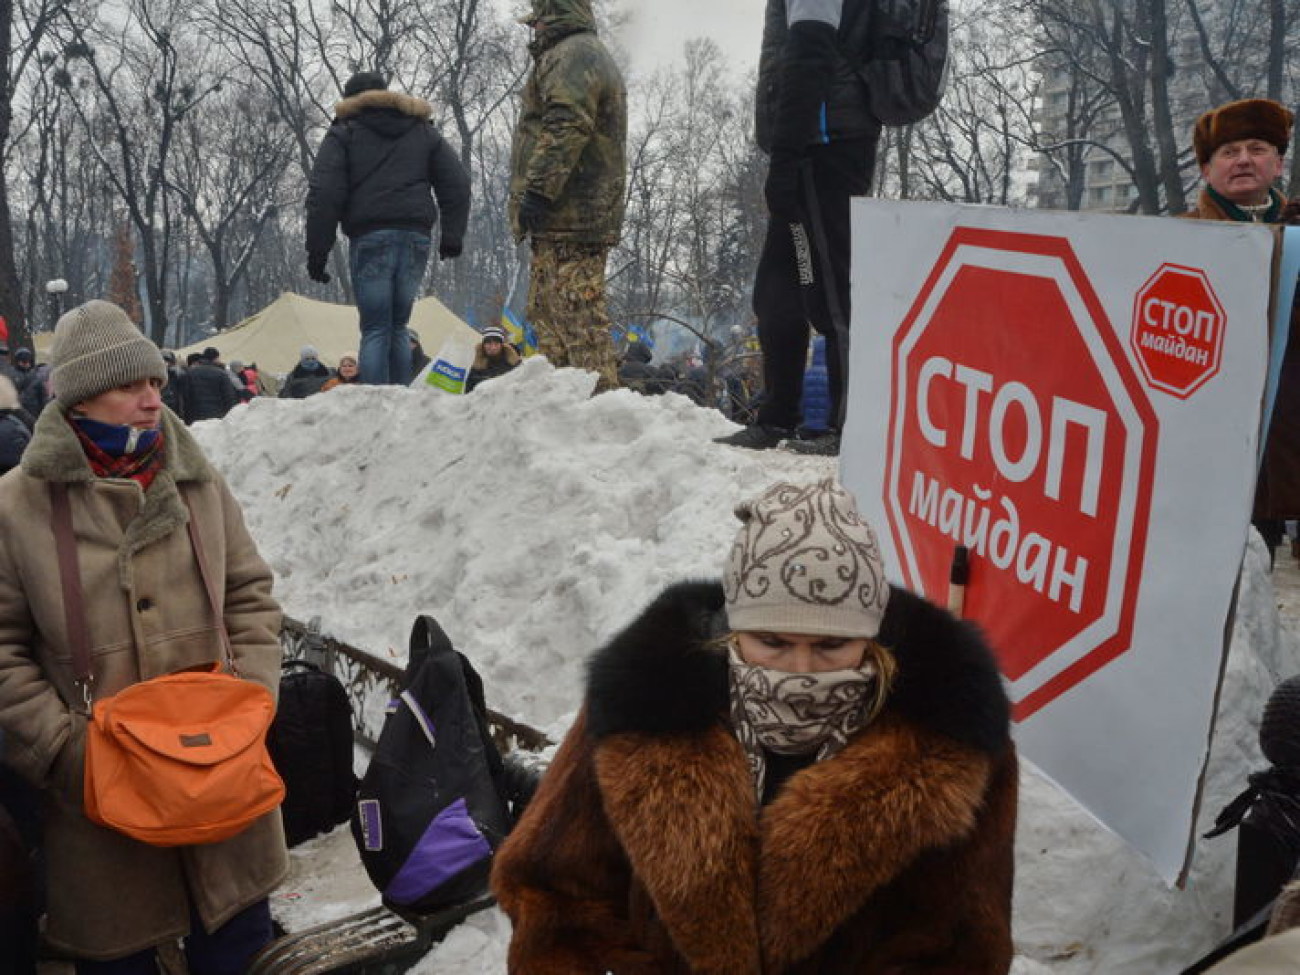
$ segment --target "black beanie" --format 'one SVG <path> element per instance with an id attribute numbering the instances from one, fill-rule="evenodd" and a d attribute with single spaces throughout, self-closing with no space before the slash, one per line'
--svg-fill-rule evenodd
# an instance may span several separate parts
<path id="1" fill-rule="evenodd" d="M 387 89 L 387 83 L 381 74 L 371 71 L 363 71 L 353 74 L 348 80 L 343 89 L 343 97 L 349 98 L 369 90 L 383 90 Z"/>

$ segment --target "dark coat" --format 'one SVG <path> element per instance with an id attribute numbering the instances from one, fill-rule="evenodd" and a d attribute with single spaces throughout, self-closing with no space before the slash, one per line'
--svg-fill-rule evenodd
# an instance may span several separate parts
<path id="1" fill-rule="evenodd" d="M 224 417 L 240 400 L 228 373 L 223 367 L 201 359 L 185 371 L 182 382 L 181 398 L 186 411 L 184 418 L 187 423 L 194 423 L 203 420 Z"/>
<path id="2" fill-rule="evenodd" d="M 1300 518 L 1300 333 L 1300 306 L 1293 306 L 1290 335 L 1283 357 L 1272 421 L 1268 430 L 1263 461 L 1257 480 L 1252 519 L 1257 520 Z M 1181 216 L 1188 219 L 1229 221 L 1234 219 L 1203 188 L 1195 209 Z M 1287 202 L 1279 197 L 1278 211 Z"/>
<path id="3" fill-rule="evenodd" d="M 899 672 L 884 710 L 836 756 L 795 772 L 771 802 L 759 810 L 742 749 L 726 724 L 728 695 L 725 656 L 706 644 L 724 602 L 717 583 L 689 583 L 671 587 L 593 659 L 584 707 L 494 867 L 493 890 L 515 926 L 508 966 L 514 975 L 700 973 L 745 975 L 803 973 L 1004 975 L 1012 962 L 1010 923 L 1018 776 L 1007 702 L 993 658 L 974 629 L 912 594 L 894 589 L 880 639 L 895 652 Z"/>
<path id="4" fill-rule="evenodd" d="M 0 476 L 18 466 L 24 451 L 31 438 L 31 431 L 21 418 L 16 410 L 0 409 Z"/>
<path id="5" fill-rule="evenodd" d="M 481 340 L 476 346 L 474 359 L 467 377 L 466 392 L 472 391 L 482 381 L 506 374 L 518 366 L 520 359 L 518 351 L 509 343 L 502 343 L 502 353 L 494 358 L 489 358 L 483 350 L 483 344 Z"/>
<path id="6" fill-rule="evenodd" d="M 50 368 L 44 363 L 25 370 L 17 369 L 15 382 L 23 408 L 34 417 L 39 415 L 51 397 L 48 383 Z"/>
<path id="7" fill-rule="evenodd" d="M 334 373 L 329 368 L 319 363 L 312 369 L 307 369 L 300 363 L 293 368 L 279 394 L 279 398 L 293 398 L 302 399 L 321 391 L 322 388 Z"/>
<path id="8" fill-rule="evenodd" d="M 432 110 L 427 102 L 397 92 L 370 90 L 342 100 L 335 105 L 336 116 L 319 149 L 310 178 L 306 206 L 306 248 L 309 254 L 328 254 L 334 243 L 338 225 L 350 239 L 381 229 L 404 229 L 430 234 L 439 220 L 441 245 L 460 247 L 468 221 L 471 191 L 469 178 L 457 155 L 428 120 Z"/>
<path id="9" fill-rule="evenodd" d="M 801 145 L 854 138 L 877 137 L 882 126 L 871 114 L 866 86 L 849 51 L 849 39 L 861 36 L 864 18 L 868 18 L 872 4 L 867 0 L 842 0 L 837 28 L 811 31 L 812 37 L 802 36 L 801 30 L 793 33 L 787 28 L 787 0 L 767 0 L 759 62 L 755 112 L 756 140 L 760 148 L 770 152 L 774 145 L 793 141 Z M 796 107 L 800 120 L 790 118 L 790 107 Z"/>

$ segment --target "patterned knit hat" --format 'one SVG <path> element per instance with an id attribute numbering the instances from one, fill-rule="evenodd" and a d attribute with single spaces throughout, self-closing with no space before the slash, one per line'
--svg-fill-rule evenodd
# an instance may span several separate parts
<path id="1" fill-rule="evenodd" d="M 1253 138 L 1268 142 L 1277 147 L 1280 153 L 1285 154 L 1290 143 L 1293 113 L 1278 102 L 1267 99 L 1246 99 L 1227 103 L 1202 114 L 1195 124 L 1193 135 L 1194 148 L 1198 164 L 1204 166 L 1218 147 L 1229 142 Z"/>
<path id="2" fill-rule="evenodd" d="M 723 576 L 728 621 L 732 630 L 869 638 L 878 633 L 890 593 L 875 532 L 859 515 L 853 497 L 831 478 L 812 485 L 775 484 L 755 500 L 737 505 L 736 514 L 743 524 L 732 546 Z"/>
<path id="3" fill-rule="evenodd" d="M 142 334 L 122 309 L 106 300 L 91 300 L 67 312 L 57 322 L 50 356 L 53 389 L 59 402 L 70 408 L 107 390 L 143 379 L 156 379 L 165 384 L 167 380 L 166 365 L 158 348 Z"/>
<path id="4" fill-rule="evenodd" d="M 500 342 L 504 343 L 507 337 L 505 329 L 498 325 L 488 325 L 481 330 L 481 341 L 486 341 L 490 339 L 494 339 Z"/>

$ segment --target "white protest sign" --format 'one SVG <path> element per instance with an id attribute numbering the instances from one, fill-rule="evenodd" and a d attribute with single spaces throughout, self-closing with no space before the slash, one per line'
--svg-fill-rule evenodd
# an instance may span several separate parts
<path id="1" fill-rule="evenodd" d="M 1152 218 L 860 200 L 854 202 L 852 336 L 848 414 L 842 449 L 842 476 L 876 526 L 893 580 L 944 605 L 955 548 L 964 544 L 971 555 L 963 614 L 981 625 L 998 654 L 1013 705 L 1016 739 L 1023 754 L 1172 879 L 1185 867 L 1200 776 L 1206 756 L 1230 606 L 1249 521 L 1267 350 L 1269 279 L 1274 237 L 1266 227 Z"/>

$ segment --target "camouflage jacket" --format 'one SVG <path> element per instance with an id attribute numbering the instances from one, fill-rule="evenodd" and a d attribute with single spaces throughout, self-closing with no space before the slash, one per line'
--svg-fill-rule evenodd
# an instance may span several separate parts
<path id="1" fill-rule="evenodd" d="M 597 35 L 588 0 L 534 0 L 534 16 L 541 25 L 530 47 L 536 62 L 522 92 L 520 117 L 513 138 L 509 214 L 517 240 L 522 238 L 517 219 L 519 202 L 528 189 L 551 201 L 542 229 L 534 235 L 538 238 L 613 246 L 619 240 L 625 207 L 627 106 L 625 86 L 619 69 Z"/>

